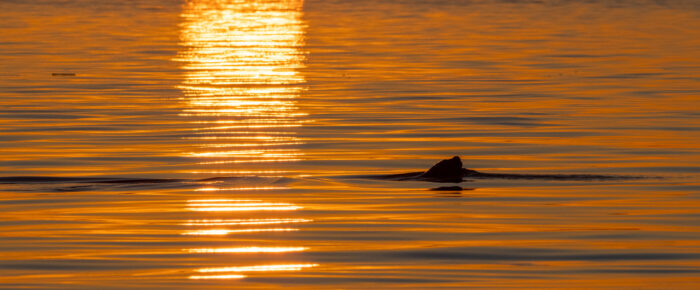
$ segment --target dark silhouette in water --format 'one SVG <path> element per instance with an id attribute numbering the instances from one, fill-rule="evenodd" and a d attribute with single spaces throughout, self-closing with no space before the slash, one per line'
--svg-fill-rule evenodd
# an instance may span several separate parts
<path id="1" fill-rule="evenodd" d="M 216 177 L 201 179 L 161 179 L 139 178 L 89 177 L 52 177 L 30 176 L 14 176 L 12 177 L 0 177 L 0 185 L 9 184 L 33 184 L 37 185 L 48 184 L 56 184 L 48 190 L 59 191 L 80 191 L 102 189 L 128 189 L 149 187 L 174 188 L 195 187 L 214 182 L 263 182 L 256 179 L 265 177 L 244 176 L 224 177 Z M 404 181 L 424 181 L 446 183 L 461 183 L 465 178 L 472 179 L 507 179 L 581 181 L 637 179 L 642 177 L 606 175 L 572 174 L 508 174 L 486 173 L 464 168 L 460 157 L 455 156 L 450 159 L 442 160 L 424 172 L 413 172 L 401 174 L 385 175 L 354 176 L 354 177 Z M 465 189 L 457 186 L 439 187 L 431 190 L 458 192 Z M 283 178 L 274 182 L 285 182 Z"/>
<path id="2" fill-rule="evenodd" d="M 76 74 L 74 73 L 52 73 L 52 76 L 76 76 Z"/>
<path id="3" fill-rule="evenodd" d="M 206 185 L 215 184 L 232 187 L 238 186 L 249 187 L 261 184 L 269 185 L 272 184 L 283 184 L 293 180 L 288 178 L 247 176 L 214 177 L 201 179 L 175 179 L 141 178 L 99 177 L 61 177 L 39 176 L 11 176 L 7 177 L 0 177 L 0 191 L 5 190 L 16 191 L 69 192 L 99 190 L 124 190 L 147 189 L 192 188 L 200 188 Z"/>
<path id="4" fill-rule="evenodd" d="M 431 179 L 458 179 L 463 177 L 462 169 L 463 164 L 461 160 L 458 156 L 454 156 L 454 157 L 450 159 L 446 159 L 439 162 L 433 166 L 427 171 L 421 175 L 422 178 Z"/>
<path id="5" fill-rule="evenodd" d="M 448 192 L 455 192 L 457 193 L 461 191 L 470 190 L 475 190 L 472 188 L 463 188 L 459 186 L 443 186 L 441 187 L 432 188 L 429 190 L 433 191 Z"/>
<path id="6" fill-rule="evenodd" d="M 459 156 L 454 156 L 453 158 L 440 161 L 425 172 L 414 172 L 401 174 L 372 176 L 368 177 L 383 179 L 404 181 L 405 180 L 412 180 L 455 183 L 461 182 L 464 178 L 481 179 L 514 179 L 553 180 L 580 180 L 584 181 L 597 180 L 605 180 L 628 179 L 633 177 L 606 175 L 574 174 L 508 174 L 486 173 L 464 168 L 461 160 Z"/>

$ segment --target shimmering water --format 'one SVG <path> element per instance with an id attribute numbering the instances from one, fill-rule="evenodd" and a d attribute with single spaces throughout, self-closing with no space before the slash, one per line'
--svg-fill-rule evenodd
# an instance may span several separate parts
<path id="1" fill-rule="evenodd" d="M 122 289 L 127 288 L 383 288 L 564 288 L 693 289 L 700 283 L 700 129 L 700 6 L 694 1 L 414 1 L 221 0 L 63 1 L 0 1 L 0 202 L 0 288 Z M 646 177 L 603 181 L 471 180 L 458 184 L 365 179 L 356 176 L 420 171 L 451 155 L 462 155 L 466 167 L 494 173 L 603 174 Z"/>

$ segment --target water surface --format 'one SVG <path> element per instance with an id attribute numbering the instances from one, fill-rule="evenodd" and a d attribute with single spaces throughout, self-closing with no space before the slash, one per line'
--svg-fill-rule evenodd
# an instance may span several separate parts
<path id="1" fill-rule="evenodd" d="M 262 0 L 36 1 L 0 1 L 0 170 L 0 288 L 18 288 L 312 288 L 581 288 L 694 288 L 700 280 L 699 220 L 700 102 L 700 6 L 692 1 L 342 1 Z M 603 174 L 646 178 L 585 181 L 472 179 L 458 184 L 363 179 L 356 176 L 425 170 L 435 161 L 461 154 L 466 167 L 492 173 Z"/>

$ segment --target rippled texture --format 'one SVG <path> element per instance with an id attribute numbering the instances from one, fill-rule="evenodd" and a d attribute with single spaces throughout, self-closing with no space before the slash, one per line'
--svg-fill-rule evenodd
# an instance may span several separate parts
<path id="1" fill-rule="evenodd" d="M 694 1 L 403 1 L 237 0 L 55 1 L 0 1 L 0 218 L 0 288 L 124 289 L 183 288 L 269 289 L 274 288 L 411 289 L 518 288 L 694 289 L 700 282 L 699 217 L 700 105 L 700 6 Z M 595 174 L 645 177 L 636 179 L 584 180 L 469 180 L 459 184 L 367 179 L 360 176 L 418 171 L 453 155 L 462 155 L 466 167 L 489 173 Z"/>
<path id="2" fill-rule="evenodd" d="M 181 117 L 196 117 L 193 123 L 201 124 L 192 140 L 202 142 L 202 149 L 189 155 L 196 157 L 203 157 L 212 159 L 201 164 L 217 164 L 274 162 L 299 160 L 303 153 L 288 146 L 302 143 L 293 131 L 283 129 L 299 127 L 303 123 L 299 118 L 308 114 L 299 112 L 295 100 L 303 89 L 304 79 L 297 70 L 303 67 L 303 54 L 299 47 L 303 45 L 303 35 L 304 25 L 301 20 L 302 1 L 193 1 L 187 3 L 183 15 L 185 20 L 181 44 L 189 49 L 176 60 L 187 63 L 181 68 L 187 71 L 182 89 L 187 101 Z M 212 173 L 240 173 L 217 170 Z"/>

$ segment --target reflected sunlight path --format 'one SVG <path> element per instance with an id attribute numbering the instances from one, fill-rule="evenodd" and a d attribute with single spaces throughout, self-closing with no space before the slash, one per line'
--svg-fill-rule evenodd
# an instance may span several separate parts
<path id="1" fill-rule="evenodd" d="M 185 80 L 179 88 L 183 91 L 186 108 L 180 114 L 195 125 L 195 132 L 188 138 L 200 142 L 197 152 L 184 152 L 184 156 L 197 158 L 210 169 L 201 173 L 219 173 L 210 167 L 225 166 L 227 173 L 238 173 L 226 167 L 240 163 L 280 162 L 301 160 L 302 151 L 290 147 L 303 142 L 292 129 L 302 126 L 304 113 L 298 110 L 295 100 L 304 89 L 305 80 L 298 70 L 304 67 L 304 54 L 302 50 L 305 25 L 301 18 L 303 1 L 247 1 L 202 0 L 187 2 L 183 14 L 181 45 L 186 48 L 177 58 L 185 72 Z M 246 173 L 266 173 L 247 170 Z"/>
<path id="2" fill-rule="evenodd" d="M 304 66 L 303 38 L 305 26 L 301 19 L 303 1 L 256 1 L 203 0 L 187 2 L 183 13 L 181 44 L 184 48 L 177 59 L 185 72 L 185 81 L 178 87 L 183 91 L 185 108 L 180 115 L 194 125 L 194 130 L 188 138 L 197 142 L 197 152 L 183 152 L 184 156 L 198 159 L 204 169 L 191 173 L 218 174 L 244 174 L 263 175 L 271 172 L 268 164 L 263 168 L 255 168 L 256 164 L 301 160 L 302 152 L 292 146 L 303 143 L 293 130 L 302 125 L 305 113 L 299 112 L 295 100 L 303 90 L 304 79 L 298 70 Z M 311 222 L 307 219 L 268 217 L 268 213 L 292 212 L 303 208 L 292 203 L 220 198 L 189 200 L 185 210 L 207 218 L 190 220 L 182 224 L 188 228 L 181 235 L 216 238 L 242 234 L 293 232 L 300 229 L 275 225 Z M 291 264 L 245 265 L 200 268 L 189 279 L 243 279 L 247 272 L 299 271 L 317 264 Z M 232 239 L 227 241 L 232 246 L 183 249 L 188 253 L 224 255 L 267 254 L 279 259 L 278 254 L 307 251 L 307 247 L 296 246 L 236 245 L 240 240 Z M 225 194 L 233 192 L 282 190 L 286 187 L 252 187 L 248 186 L 224 187 L 207 186 L 195 190 L 207 194 Z M 287 172 L 276 170 L 276 174 Z"/>

